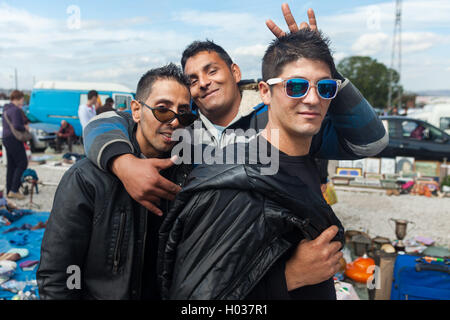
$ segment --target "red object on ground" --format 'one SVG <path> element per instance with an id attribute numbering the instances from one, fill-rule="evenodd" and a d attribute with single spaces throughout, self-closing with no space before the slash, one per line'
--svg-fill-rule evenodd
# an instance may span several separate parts
<path id="1" fill-rule="evenodd" d="M 352 262 L 347 264 L 345 272 L 345 275 L 351 279 L 357 282 L 364 283 L 366 283 L 369 278 L 373 275 L 373 269 L 372 272 L 368 272 L 368 268 L 373 265 L 375 265 L 375 261 L 373 260 L 374 259 L 361 257 L 356 259 Z"/>

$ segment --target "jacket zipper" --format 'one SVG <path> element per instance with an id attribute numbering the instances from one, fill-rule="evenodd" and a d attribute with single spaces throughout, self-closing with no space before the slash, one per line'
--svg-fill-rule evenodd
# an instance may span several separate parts
<path id="1" fill-rule="evenodd" d="M 144 217 L 144 231 L 142 247 L 142 253 L 140 261 L 140 267 L 138 279 L 137 286 L 136 298 L 141 295 L 141 289 L 142 287 L 141 282 L 145 257 L 145 251 L 147 239 L 146 240 L 147 234 L 147 215 L 150 214 L 148 210 L 145 210 Z"/>
<path id="2" fill-rule="evenodd" d="M 289 221 L 299 229 L 300 229 L 303 234 L 304 238 L 308 240 L 312 240 L 312 238 L 310 234 L 306 229 L 306 228 L 308 225 L 308 224 L 312 226 L 309 219 L 306 219 L 302 220 L 294 216 L 291 216 L 291 215 L 287 217 L 288 222 Z"/>
<path id="3" fill-rule="evenodd" d="M 120 252 L 121 246 L 123 239 L 125 228 L 126 216 L 126 212 L 122 210 L 121 214 L 120 219 L 119 231 L 116 243 L 115 251 L 114 252 L 113 273 L 117 273 L 119 265 L 120 259 Z"/>

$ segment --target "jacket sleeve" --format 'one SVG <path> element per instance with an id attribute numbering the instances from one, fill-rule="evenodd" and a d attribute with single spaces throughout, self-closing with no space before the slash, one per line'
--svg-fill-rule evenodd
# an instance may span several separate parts
<path id="1" fill-rule="evenodd" d="M 83 178 L 79 169 L 71 168 L 63 177 L 56 192 L 52 210 L 46 228 L 42 242 L 40 264 L 36 275 L 41 299 L 80 299 L 83 288 L 82 280 L 84 260 L 88 250 L 91 235 L 94 204 L 93 196 L 95 191 Z M 69 289 L 68 284 L 76 284 L 78 279 L 81 284 L 81 290 L 77 288 Z M 78 274 L 68 267 L 75 266 L 80 268 Z"/>
<path id="2" fill-rule="evenodd" d="M 122 113 L 116 113 L 114 110 L 109 112 L 105 112 L 98 115 L 85 127 L 83 132 L 85 153 L 88 159 L 92 161 L 96 166 L 103 170 L 107 171 L 109 161 L 116 156 L 128 153 L 133 153 L 134 149 L 130 139 L 129 133 L 134 124 L 131 116 L 121 116 Z"/>
<path id="3" fill-rule="evenodd" d="M 318 158 L 331 159 L 357 159 L 376 155 L 386 147 L 389 141 L 388 135 L 381 121 L 372 107 L 359 91 L 348 79 L 344 79 L 341 89 L 335 99 L 331 102 L 328 113 L 323 122 L 319 134 L 315 135 L 312 142 L 310 154 Z"/>
<path id="4" fill-rule="evenodd" d="M 24 122 L 23 112 L 18 108 L 10 108 L 11 112 L 8 112 L 8 117 L 11 123 L 17 131 L 25 131 Z"/>

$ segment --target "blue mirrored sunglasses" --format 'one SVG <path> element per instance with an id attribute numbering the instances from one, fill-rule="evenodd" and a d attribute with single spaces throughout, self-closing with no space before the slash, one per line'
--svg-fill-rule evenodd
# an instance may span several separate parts
<path id="1" fill-rule="evenodd" d="M 342 82 L 341 80 L 330 79 L 326 79 L 320 80 L 315 85 L 311 85 L 310 81 L 302 78 L 295 78 L 287 79 L 277 78 L 273 78 L 266 81 L 268 85 L 274 85 L 280 83 L 284 83 L 286 95 L 292 98 L 303 98 L 308 94 L 310 87 L 316 87 L 318 95 L 323 99 L 329 100 L 335 98 L 338 92 Z"/>

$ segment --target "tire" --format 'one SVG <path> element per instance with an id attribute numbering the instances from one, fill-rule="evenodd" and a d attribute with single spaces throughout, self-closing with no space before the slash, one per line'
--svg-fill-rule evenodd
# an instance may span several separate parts
<path id="1" fill-rule="evenodd" d="M 34 145 L 34 143 L 31 139 L 30 144 L 30 148 L 32 153 L 38 152 L 42 152 L 47 148 L 36 148 Z"/>

